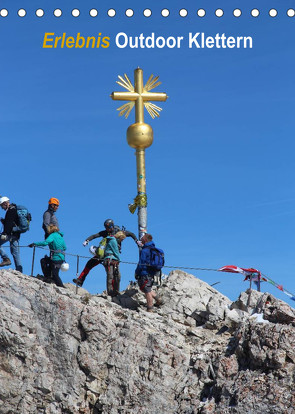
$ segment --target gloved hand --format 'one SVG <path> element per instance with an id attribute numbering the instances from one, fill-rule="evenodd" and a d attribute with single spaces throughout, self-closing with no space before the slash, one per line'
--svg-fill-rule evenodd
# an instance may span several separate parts
<path id="1" fill-rule="evenodd" d="M 32 243 L 27 246 L 31 248 L 35 246 L 35 244 L 33 243 Z"/>
<path id="2" fill-rule="evenodd" d="M 1 218 L 0 220 L 3 225 L 5 222 L 4 218 Z"/>
<path id="3" fill-rule="evenodd" d="M 7 240 L 8 238 L 9 237 L 5 234 L 1 234 L 1 240 Z"/>
<path id="4" fill-rule="evenodd" d="M 89 240 L 86 239 L 83 243 L 83 245 L 84 247 L 88 245 L 89 241 Z"/>
<path id="5" fill-rule="evenodd" d="M 143 243 L 139 240 L 136 241 L 136 242 L 138 246 L 138 247 L 142 247 L 143 245 Z"/>

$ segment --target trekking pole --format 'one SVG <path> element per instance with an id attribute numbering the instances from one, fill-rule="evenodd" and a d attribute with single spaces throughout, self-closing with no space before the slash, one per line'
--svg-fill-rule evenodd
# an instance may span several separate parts
<path id="1" fill-rule="evenodd" d="M 79 255 L 77 255 L 77 271 L 76 275 L 78 278 L 79 272 Z M 76 282 L 76 295 L 78 292 L 78 285 Z"/>
<path id="2" fill-rule="evenodd" d="M 35 247 L 34 245 L 33 250 L 32 263 L 31 272 L 31 276 L 33 276 L 34 267 L 35 253 Z"/>

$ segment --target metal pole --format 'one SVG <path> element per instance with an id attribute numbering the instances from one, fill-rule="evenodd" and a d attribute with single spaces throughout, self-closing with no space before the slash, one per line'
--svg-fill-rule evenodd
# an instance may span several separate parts
<path id="1" fill-rule="evenodd" d="M 146 196 L 146 180 L 145 175 L 146 177 L 145 166 L 145 149 L 137 149 L 136 152 L 137 175 L 137 191 L 138 197 L 142 196 Z M 138 230 L 139 240 L 147 231 L 147 207 L 139 205 L 138 208 Z"/>
<path id="2" fill-rule="evenodd" d="M 34 267 L 35 253 L 35 245 L 33 248 L 32 266 L 31 269 L 31 276 L 33 276 Z"/>
<path id="3" fill-rule="evenodd" d="M 79 254 L 77 257 L 77 277 L 79 273 Z"/>
<path id="4" fill-rule="evenodd" d="M 78 278 L 79 272 L 79 255 L 77 255 L 77 271 L 76 275 Z M 76 292 L 75 292 L 77 295 L 78 291 L 78 284 L 76 284 Z"/>
<path id="5" fill-rule="evenodd" d="M 139 96 L 135 103 L 135 122 L 142 124 L 144 123 L 144 110 L 143 99 L 141 95 L 143 92 L 143 73 L 142 69 L 138 68 L 134 72 L 134 86 L 135 92 L 139 94 Z M 137 190 L 139 198 L 142 195 L 146 196 L 145 161 L 145 148 L 137 148 L 136 151 L 137 177 Z M 147 207 L 139 205 L 138 208 L 138 230 L 139 240 L 147 231 Z"/>
<path id="6" fill-rule="evenodd" d="M 260 276 L 258 275 L 257 289 L 258 292 L 260 292 L 260 287 L 261 289 L 260 282 Z"/>

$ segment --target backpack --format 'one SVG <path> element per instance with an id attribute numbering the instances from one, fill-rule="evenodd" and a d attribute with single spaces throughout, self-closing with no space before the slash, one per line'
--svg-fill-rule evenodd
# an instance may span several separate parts
<path id="1" fill-rule="evenodd" d="M 149 247 L 150 251 L 150 259 L 149 266 L 150 266 L 156 271 L 160 271 L 164 265 L 165 263 L 164 254 L 163 250 L 156 247 Z"/>
<path id="2" fill-rule="evenodd" d="M 18 221 L 18 230 L 20 233 L 24 233 L 29 230 L 30 220 L 31 222 L 32 218 L 31 215 L 26 207 L 21 205 L 17 205 L 16 207 L 17 211 Z"/>
<path id="3" fill-rule="evenodd" d="M 122 229 L 118 226 L 116 224 L 114 227 L 114 230 L 112 234 L 115 234 L 120 231 L 124 231 L 125 229 L 123 226 Z"/>
<path id="4" fill-rule="evenodd" d="M 101 259 L 103 259 L 105 254 L 105 250 L 107 242 L 107 238 L 106 237 L 104 238 L 100 241 L 98 248 L 97 246 L 96 255 L 96 256 L 100 258 Z"/>

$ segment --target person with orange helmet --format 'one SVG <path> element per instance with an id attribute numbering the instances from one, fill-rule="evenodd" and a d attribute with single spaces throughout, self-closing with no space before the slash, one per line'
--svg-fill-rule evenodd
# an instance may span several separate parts
<path id="1" fill-rule="evenodd" d="M 58 199 L 54 197 L 51 197 L 48 202 L 48 209 L 44 212 L 43 216 L 43 220 L 42 227 L 45 233 L 45 240 L 49 235 L 50 234 L 48 231 L 49 225 L 53 225 L 59 227 L 58 221 L 56 216 L 55 215 L 60 203 Z"/>

